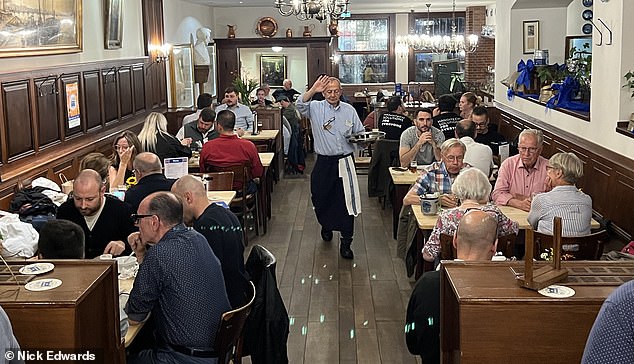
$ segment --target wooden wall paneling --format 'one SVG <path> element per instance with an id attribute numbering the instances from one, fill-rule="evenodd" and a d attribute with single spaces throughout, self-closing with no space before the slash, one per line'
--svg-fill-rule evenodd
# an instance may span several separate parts
<path id="1" fill-rule="evenodd" d="M 79 73 L 73 74 L 66 74 L 62 76 L 60 81 L 61 85 L 60 93 L 61 97 L 61 114 L 62 116 L 60 121 L 65 139 L 81 133 L 83 127 L 86 123 L 86 110 L 82 108 L 80 100 L 85 97 L 83 95 Z M 67 98 L 66 87 L 75 83 L 77 83 L 78 93 L 78 100 L 75 101 L 80 103 L 79 111 L 80 113 L 80 124 L 69 129 L 68 112 L 68 102 Z"/>
<path id="2" fill-rule="evenodd" d="M 4 97 L 0 97 L 0 173 L 2 170 L 2 165 L 8 161 L 6 160 L 8 143 L 6 124 L 6 118 Z M 0 181 L 2 181 L 2 178 L 0 174 Z M 0 82 L 0 89 L 2 87 Z"/>
<path id="3" fill-rule="evenodd" d="M 78 168 L 80 159 L 72 157 L 56 165 L 51 168 L 51 173 L 48 178 L 61 185 L 62 181 L 58 174 L 62 173 L 68 180 L 74 179 L 78 173 Z"/>
<path id="4" fill-rule="evenodd" d="M 622 227 L 632 226 L 634 223 L 634 214 L 631 202 L 624 198 L 624 196 L 634 196 L 634 171 L 630 171 L 630 177 L 617 170 L 614 175 L 615 183 L 614 182 L 615 188 L 611 193 L 613 204 L 614 214 L 611 220 L 619 226 Z"/>
<path id="5" fill-rule="evenodd" d="M 330 60 L 329 44 L 309 44 L 307 48 L 307 59 L 310 60 L 307 64 L 307 78 L 309 87 L 315 82 L 320 74 L 325 73 L 331 75 L 332 73 L 332 64 Z M 304 85 L 301 85 L 300 91 Z M 294 88 L 298 89 L 299 85 Z"/>
<path id="6" fill-rule="evenodd" d="M 218 91 L 218 95 L 224 95 L 224 90 L 231 85 L 235 76 L 235 72 L 239 69 L 239 61 L 238 50 L 234 47 L 225 48 L 217 47 L 217 69 Z"/>
<path id="7" fill-rule="evenodd" d="M 79 96 L 83 99 L 84 110 L 82 112 L 82 118 L 85 114 L 85 120 L 86 130 L 91 130 L 103 125 L 102 120 L 100 89 L 100 82 L 99 71 L 82 72 L 83 81 L 82 86 L 83 93 Z"/>
<path id="8" fill-rule="evenodd" d="M 136 64 L 132 66 L 133 92 L 134 97 L 133 101 L 134 109 L 133 107 L 135 113 L 144 111 L 146 106 L 145 94 L 145 80 L 144 73 L 146 69 L 142 64 Z"/>
<path id="9" fill-rule="evenodd" d="M 119 86 L 118 91 L 120 103 L 121 119 L 125 119 L 133 115 L 133 86 L 131 68 L 127 66 L 119 68 L 118 73 L 119 80 L 118 85 Z"/>
<path id="10" fill-rule="evenodd" d="M 10 203 L 13 198 L 15 194 L 16 187 L 16 183 L 11 183 L 13 184 L 5 184 L 0 190 L 0 210 L 8 211 Z"/>
<path id="11" fill-rule="evenodd" d="M 27 79 L 2 84 L 2 96 L 4 103 L 4 115 L 5 129 L 10 138 L 7 138 L 7 152 L 9 161 L 17 159 L 17 158 L 34 152 L 33 129 L 31 116 L 29 82 Z"/>
<path id="12" fill-rule="evenodd" d="M 60 140 L 59 117 L 59 102 L 58 104 L 59 92 L 55 77 L 45 81 L 45 77 L 40 79 L 34 79 L 35 90 L 34 95 L 37 113 L 35 117 L 37 128 L 37 149 L 40 150 L 50 144 Z"/>
<path id="13" fill-rule="evenodd" d="M 116 67 L 113 66 L 109 69 L 101 71 L 103 88 L 104 112 L 106 126 L 113 121 L 117 121 L 119 117 L 118 98 L 118 77 Z"/>
<path id="14" fill-rule="evenodd" d="M 166 67 L 166 63 L 162 62 L 160 65 L 160 70 L 158 73 L 158 82 L 159 86 L 158 90 L 159 102 L 159 107 L 167 107 L 167 90 Z"/>

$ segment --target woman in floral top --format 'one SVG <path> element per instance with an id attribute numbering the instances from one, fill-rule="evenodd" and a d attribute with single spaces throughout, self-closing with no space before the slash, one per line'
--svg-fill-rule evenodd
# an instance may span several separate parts
<path id="1" fill-rule="evenodd" d="M 517 234 L 518 230 L 518 223 L 511 220 L 500 211 L 498 207 L 489 203 L 489 198 L 491 191 L 491 185 L 486 175 L 476 168 L 469 168 L 461 171 L 452 185 L 452 193 L 462 202 L 460 206 L 446 210 L 441 213 L 431 234 L 422 251 L 423 256 L 426 261 L 433 262 L 440 253 L 440 234 L 452 235 L 456 232 L 459 221 L 466 211 L 470 209 L 478 209 L 495 213 L 498 218 L 498 236 L 503 236 L 511 234 Z"/>

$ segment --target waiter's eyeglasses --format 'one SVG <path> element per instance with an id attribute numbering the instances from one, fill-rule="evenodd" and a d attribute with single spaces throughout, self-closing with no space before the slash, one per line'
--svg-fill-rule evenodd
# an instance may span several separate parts
<path id="1" fill-rule="evenodd" d="M 334 122 L 335 118 L 334 116 L 332 117 L 323 123 L 323 128 L 328 131 L 330 130 L 332 126 L 331 124 Z"/>

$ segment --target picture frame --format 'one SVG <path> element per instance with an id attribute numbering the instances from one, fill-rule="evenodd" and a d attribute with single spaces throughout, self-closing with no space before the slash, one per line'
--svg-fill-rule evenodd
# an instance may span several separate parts
<path id="1" fill-rule="evenodd" d="M 565 59 L 571 58 L 586 59 L 592 56 L 592 36 L 583 35 L 585 36 L 566 36 L 565 53 Z M 575 54 L 571 53 L 574 48 Z"/>
<path id="2" fill-rule="evenodd" d="M 260 84 L 266 83 L 273 87 L 279 86 L 279 87 L 283 86 L 283 82 L 287 77 L 286 55 L 262 55 L 260 58 Z"/>
<path id="3" fill-rule="evenodd" d="M 42 3 L 35 0 L 26 0 L 21 3 L 21 8 L 15 11 L 9 7 L 3 9 L 3 18 L 13 20 L 9 22 L 0 22 L 0 57 L 11 57 L 82 52 L 82 0 L 55 0 Z"/>
<path id="4" fill-rule="evenodd" d="M 533 54 L 536 49 L 540 49 L 539 34 L 539 20 L 533 20 L 529 21 L 523 21 L 523 54 Z"/>
<path id="5" fill-rule="evenodd" d="M 104 13 L 105 25 L 105 49 L 117 49 L 122 47 L 123 18 L 123 0 L 104 0 L 105 14 Z"/>

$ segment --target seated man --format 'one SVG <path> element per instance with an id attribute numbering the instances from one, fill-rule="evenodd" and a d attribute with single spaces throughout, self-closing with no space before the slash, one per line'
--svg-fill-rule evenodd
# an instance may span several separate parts
<path id="1" fill-rule="evenodd" d="M 387 103 L 387 112 L 381 114 L 378 123 L 378 127 L 379 131 L 386 132 L 385 139 L 392 140 L 399 140 L 403 132 L 407 129 L 413 126 L 413 121 L 406 116 L 406 110 L 404 104 L 399 96 L 392 96 Z"/>
<path id="2" fill-rule="evenodd" d="M 540 130 L 530 129 L 525 129 L 520 133 L 518 146 L 519 154 L 505 160 L 501 165 L 494 189 L 492 193 L 492 199 L 495 204 L 502 205 L 508 205 L 526 211 L 530 211 L 532 195 L 538 193 L 545 191 L 545 182 L 547 175 L 546 167 L 548 162 L 545 158 L 540 155 L 543 148 L 543 135 Z"/>
<path id="3" fill-rule="evenodd" d="M 238 92 L 234 87 L 230 86 L 225 89 L 223 103 L 216 108 L 216 112 L 219 113 L 224 110 L 231 110 L 235 115 L 235 122 L 236 134 L 241 137 L 247 131 L 253 131 L 254 116 L 250 108 L 238 102 Z"/>
<path id="4" fill-rule="evenodd" d="M 483 106 L 476 106 L 472 112 L 471 119 L 474 123 L 476 127 L 476 136 L 474 140 L 478 143 L 484 144 L 490 147 L 494 156 L 498 157 L 495 162 L 499 165 L 499 146 L 502 144 L 507 142 L 505 138 L 495 130 L 489 127 L 489 121 L 487 108 Z"/>
<path id="5" fill-rule="evenodd" d="M 416 114 L 415 125 L 405 130 L 401 135 L 399 153 L 401 167 L 408 168 L 412 160 L 416 160 L 418 165 L 428 165 L 435 161 L 440 160 L 440 146 L 445 140 L 443 133 L 438 129 L 432 126 L 432 110 L 427 108 L 417 110 Z"/>
<path id="6" fill-rule="evenodd" d="M 40 259 L 83 259 L 85 255 L 85 238 L 83 230 L 79 225 L 67 220 L 49 220 L 40 231 L 38 242 L 38 255 Z"/>
<path id="7" fill-rule="evenodd" d="M 527 220 L 537 232 L 553 235 L 553 220 L 556 215 L 562 218 L 562 236 L 570 237 L 587 235 L 591 233 L 592 208 L 592 200 L 590 196 L 580 191 L 575 184 L 583 174 L 583 163 L 574 153 L 556 153 L 550 159 L 546 168 L 547 172 L 546 187 L 550 192 L 535 195 L 532 200 L 529 214 Z"/>
<path id="8" fill-rule="evenodd" d="M 299 95 L 301 93 L 291 87 L 293 86 L 291 79 L 285 79 L 283 82 L 283 87 L 284 88 L 275 90 L 272 95 L 275 100 L 278 100 L 282 95 L 286 96 L 289 100 L 294 101 L 295 99 L 295 95 Z"/>
<path id="9" fill-rule="evenodd" d="M 204 236 L 221 264 L 228 298 L 233 308 L 237 308 L 245 304 L 251 292 L 248 275 L 245 270 L 244 263 L 244 249 L 242 229 L 238 218 L 228 209 L 214 203 L 210 203 L 207 197 L 207 190 L 199 179 L 190 175 L 186 175 L 177 180 L 172 187 L 172 192 L 181 199 L 183 206 L 184 222 L 193 228 Z"/>
<path id="10" fill-rule="evenodd" d="M 442 131 L 446 139 L 453 138 L 456 124 L 461 120 L 460 116 L 454 113 L 456 101 L 452 95 L 446 94 L 439 97 L 437 101 L 438 107 L 434 109 L 433 126 Z"/>
<path id="11" fill-rule="evenodd" d="M 197 101 L 197 112 L 187 115 L 183 118 L 182 125 L 185 125 L 192 122 L 198 120 L 203 109 L 207 108 L 211 108 L 213 101 L 213 96 L 208 93 L 203 93 L 198 96 Z M 183 138 L 176 137 L 180 140 Z"/>
<path id="12" fill-rule="evenodd" d="M 196 231 L 187 229 L 183 223 L 183 207 L 179 199 L 169 192 L 157 192 L 143 199 L 139 207 L 138 214 L 134 215 L 135 222 L 139 228 L 139 232 L 130 235 L 128 241 L 132 247 L 140 264 L 138 273 L 125 308 L 131 325 L 135 325 L 148 319 L 151 312 L 156 327 L 154 334 L 156 340 L 153 348 L 142 351 L 135 357 L 129 358 L 128 363 L 216 363 L 212 358 L 217 355 L 214 350 L 215 338 L 222 314 L 230 309 L 220 263 L 204 237 Z"/>
<path id="13" fill-rule="evenodd" d="M 272 105 L 274 103 L 270 100 L 266 98 L 265 90 L 261 88 L 256 89 L 256 100 L 255 100 L 251 102 L 251 106 L 263 107 Z"/>
<path id="14" fill-rule="evenodd" d="M 288 140 L 288 149 L 285 143 L 285 153 L 288 157 L 287 162 L 289 163 L 285 166 L 285 170 L 290 173 L 303 173 L 305 166 L 305 158 L 303 146 L 301 142 L 300 123 L 300 115 L 294 103 L 293 103 L 283 94 L 278 101 L 282 107 L 282 112 L 283 118 L 287 120 L 290 127 L 289 131 L 290 133 Z"/>
<path id="15" fill-rule="evenodd" d="M 91 259 L 103 254 L 121 255 L 127 251 L 129 252 L 129 248 L 124 242 L 129 234 L 136 230 L 130 218 L 132 210 L 128 204 L 110 195 L 105 195 L 105 185 L 99 174 L 95 170 L 85 169 L 78 174 L 73 183 L 73 196 L 61 205 L 58 209 L 57 218 L 72 221 L 83 228 L 85 239 L 85 258 Z"/>
<path id="16" fill-rule="evenodd" d="M 209 171 L 209 166 L 217 166 L 221 167 L 237 165 L 246 162 L 250 163 L 252 178 L 258 178 L 262 176 L 263 172 L 263 167 L 259 157 L 257 149 L 251 141 L 239 138 L 234 132 L 235 122 L 236 121 L 235 114 L 227 110 L 222 110 L 217 116 L 217 128 L 220 134 L 219 138 L 213 140 L 205 144 L 200 154 L 200 171 L 203 172 Z M 246 190 L 249 194 L 257 191 L 257 187 L 255 183 L 250 183 Z M 239 181 L 234 181 L 234 188 L 242 188 Z"/>
<path id="17" fill-rule="evenodd" d="M 455 137 L 465 144 L 466 150 L 464 161 L 470 165 L 482 171 L 487 176 L 491 176 L 491 169 L 493 165 L 492 152 L 489 146 L 475 142 L 474 139 L 476 132 L 475 124 L 470 119 L 463 119 L 455 125 Z"/>
<path id="18" fill-rule="evenodd" d="M 440 270 L 425 273 L 419 280 L 414 288 L 408 304 L 406 318 L 406 341 L 410 353 L 421 356 L 423 363 L 440 363 Z M 477 210 L 470 210 L 460 220 L 453 243 L 457 256 L 457 260 L 470 261 L 490 261 L 495 254 L 497 243 L 497 217 L 493 213 Z"/>
<path id="19" fill-rule="evenodd" d="M 427 193 L 440 192 L 440 201 L 443 207 L 453 208 L 457 206 L 457 200 L 456 196 L 452 194 L 451 185 L 462 169 L 470 166 L 463 162 L 466 149 L 465 145 L 457 139 L 453 138 L 444 142 L 441 147 L 441 162 L 435 162 L 423 169 L 420 176 L 414 185 L 406 195 L 403 201 L 403 206 L 414 205 L 419 205 L 421 196 Z"/>
<path id="20" fill-rule="evenodd" d="M 183 125 L 176 134 L 176 138 L 180 141 L 187 140 L 185 144 L 193 150 L 200 150 L 207 141 L 218 137 L 218 132 L 212 127 L 215 121 L 216 113 L 210 108 L 205 108 L 201 111 L 198 119 L 189 123 Z"/>
<path id="21" fill-rule="evenodd" d="M 137 184 L 131 187 L 126 191 L 124 201 L 130 205 L 135 212 L 140 203 L 145 197 L 154 192 L 170 190 L 175 180 L 166 178 L 163 174 L 162 170 L 162 166 L 158 156 L 153 153 L 145 152 L 136 156 L 133 162 L 134 173 L 137 179 Z"/>

